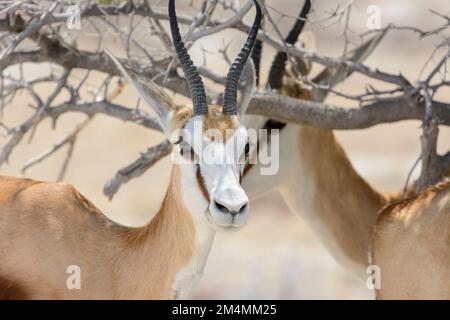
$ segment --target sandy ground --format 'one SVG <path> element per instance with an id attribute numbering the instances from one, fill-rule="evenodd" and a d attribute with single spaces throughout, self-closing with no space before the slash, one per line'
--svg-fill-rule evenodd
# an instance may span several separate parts
<path id="1" fill-rule="evenodd" d="M 217 235 L 202 279 L 194 298 L 308 299 L 370 299 L 374 296 L 363 283 L 336 263 L 303 222 L 290 214 L 277 192 L 273 192 L 253 202 L 250 221 L 247 227 L 237 233 Z M 148 221 L 159 206 L 167 184 L 170 165 L 168 159 L 161 161 L 141 177 L 125 185 L 111 202 L 102 195 L 102 186 L 117 170 L 135 159 L 139 153 L 162 139 L 161 135 L 136 126 L 102 116 L 98 116 L 80 135 L 65 180 L 73 184 L 105 213 L 119 222 L 137 226 Z M 365 130 L 336 132 L 357 171 L 378 189 L 384 191 L 392 191 L 402 188 L 409 170 L 419 154 L 420 122 L 409 121 L 390 125 L 381 125 Z M 401 72 L 412 79 L 416 78 L 438 39 L 433 38 L 418 42 L 417 37 L 403 32 L 392 32 L 367 61 L 368 65 L 392 72 Z M 56 130 L 52 130 L 50 121 L 46 121 L 39 126 L 32 141 L 28 142 L 28 136 L 12 154 L 9 165 L 2 166 L 0 173 L 6 175 L 21 175 L 20 169 L 27 160 L 46 149 L 73 126 L 81 117 L 77 115 L 66 115 L 58 121 Z M 426 13 L 428 8 L 433 8 L 442 13 L 448 13 L 450 8 L 446 0 L 414 1 L 399 0 L 378 2 L 381 8 L 383 25 L 393 22 L 400 24 L 412 23 L 425 29 L 438 23 L 435 16 Z M 331 55 L 338 55 L 342 49 L 339 45 L 341 35 L 336 26 L 325 28 L 309 27 L 317 37 L 316 44 L 319 51 Z M 61 151 L 49 159 L 26 172 L 25 176 L 37 179 L 55 180 L 65 153 Z M 3 121 L 12 125 L 31 113 L 26 107 L 27 97 L 23 94 L 16 98 L 14 106 L 7 109 Z M 351 26 L 355 34 L 365 30 L 366 9 L 371 1 L 356 1 L 356 8 L 353 13 L 355 24 Z M 349 93 L 360 92 L 368 82 L 363 76 L 353 76 L 339 89 Z M 216 50 L 224 37 L 236 37 L 236 33 L 228 32 L 204 40 L 203 46 Z M 135 92 L 128 87 L 116 101 L 129 106 L 134 106 L 137 100 Z M 313 4 L 318 17 L 337 6 L 338 1 L 331 6 L 330 1 L 316 0 Z M 295 12 L 298 5 L 292 1 L 267 1 L 283 12 Z M 450 148 L 449 128 L 442 128 L 439 144 L 441 152 Z M 29 75 L 48 72 L 48 67 L 29 66 Z M 266 72 L 273 53 L 271 49 L 264 51 L 263 64 Z M 285 33 L 292 21 L 284 18 L 279 25 Z M 242 42 L 242 34 L 232 44 L 232 50 L 237 50 Z M 193 56 L 198 62 L 201 58 L 198 48 L 193 47 Z M 216 71 L 225 73 L 225 66 L 218 62 Z M 437 98 L 448 99 L 449 92 L 441 92 Z M 342 99 L 330 98 L 330 102 L 343 104 Z M 42 87 L 41 92 L 48 95 L 49 87 Z M 89 80 L 94 83 L 99 80 L 97 74 Z M 211 65 L 215 61 L 211 59 L 207 62 Z"/>

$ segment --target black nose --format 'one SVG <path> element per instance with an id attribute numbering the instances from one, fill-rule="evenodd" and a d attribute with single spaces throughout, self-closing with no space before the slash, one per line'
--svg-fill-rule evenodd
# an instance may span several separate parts
<path id="1" fill-rule="evenodd" d="M 246 208 L 248 204 L 248 203 L 243 204 L 238 210 L 231 210 L 216 200 L 214 200 L 214 204 L 218 210 L 226 214 L 230 214 L 234 216 L 243 212 Z"/>

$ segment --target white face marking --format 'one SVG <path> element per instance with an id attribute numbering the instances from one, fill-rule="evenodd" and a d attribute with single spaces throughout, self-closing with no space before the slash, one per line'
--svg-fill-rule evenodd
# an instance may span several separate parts
<path id="1" fill-rule="evenodd" d="M 196 231 L 196 253 L 188 264 L 176 274 L 172 286 L 174 297 L 178 299 L 186 299 L 190 297 L 202 275 L 205 263 L 209 254 L 216 229 L 223 230 L 235 229 L 245 224 L 248 216 L 248 199 L 240 184 L 240 175 L 243 168 L 242 155 L 245 155 L 245 147 L 247 139 L 247 131 L 242 127 L 237 129 L 224 145 L 221 139 L 213 142 L 203 137 L 203 131 L 202 126 L 198 126 L 200 139 L 191 139 L 190 144 L 195 153 L 195 157 L 204 154 L 213 161 L 206 163 L 201 162 L 197 163 L 180 161 L 181 179 L 181 190 L 184 204 L 191 214 L 193 219 Z M 230 212 L 225 212 L 216 207 L 215 198 L 222 202 L 233 210 L 245 204 L 245 208 L 233 216 Z M 197 171 L 199 167 L 202 174 L 202 178 L 210 200 L 208 203 L 198 184 Z M 195 137 L 193 121 L 197 120 L 201 125 L 203 118 L 198 119 L 194 118 L 185 126 L 190 136 Z M 173 152 L 175 157 L 180 157 L 181 143 L 176 145 Z M 221 156 L 225 156 L 232 161 L 227 162 L 219 161 Z M 170 140 L 174 142 L 179 141 L 179 136 L 174 135 Z M 188 149 L 184 156 L 191 157 L 191 153 Z"/>
<path id="2" fill-rule="evenodd" d="M 186 178 L 186 184 L 199 190 L 199 195 L 192 194 L 186 201 L 186 205 L 198 211 L 192 214 L 202 214 L 213 227 L 220 230 L 227 229 L 233 229 L 245 225 L 248 219 L 248 198 L 240 184 L 240 177 L 245 164 L 245 152 L 247 141 L 247 133 L 245 127 L 240 127 L 230 133 L 227 139 L 217 136 L 221 132 L 207 132 L 216 137 L 213 141 L 205 135 L 202 126 L 202 119 L 197 117 L 190 120 L 185 127 L 190 137 L 189 144 L 195 153 L 196 163 L 182 163 L 183 174 Z M 198 182 L 203 184 L 208 196 L 209 204 L 202 192 Z"/>

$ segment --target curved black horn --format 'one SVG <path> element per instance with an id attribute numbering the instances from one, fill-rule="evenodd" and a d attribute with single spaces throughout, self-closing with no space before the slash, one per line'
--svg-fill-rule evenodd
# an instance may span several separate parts
<path id="1" fill-rule="evenodd" d="M 258 88 L 260 81 L 260 67 L 261 63 L 262 45 L 262 41 L 258 40 L 256 40 L 251 55 L 251 57 L 253 61 L 255 69 L 255 75 L 256 85 Z"/>
<path id="2" fill-rule="evenodd" d="M 256 7 L 256 14 L 254 22 L 250 31 L 247 39 L 243 47 L 235 60 L 231 66 L 228 73 L 225 86 L 224 96 L 223 113 L 230 115 L 237 115 L 237 110 L 236 105 L 238 84 L 240 76 L 247 60 L 251 52 L 255 42 L 257 35 L 262 19 L 262 11 L 260 6 L 257 0 L 253 0 Z"/>
<path id="3" fill-rule="evenodd" d="M 173 42 L 178 58 L 183 69 L 193 103 L 194 116 L 206 114 L 208 111 L 205 88 L 197 70 L 190 57 L 184 44 L 179 30 L 175 7 L 175 0 L 169 0 L 168 11 Z"/>
<path id="4" fill-rule="evenodd" d="M 251 53 L 251 58 L 253 62 L 255 70 L 255 73 L 256 87 L 259 87 L 260 81 L 261 60 L 262 50 L 262 41 L 258 39 L 256 39 L 256 40 Z M 260 26 L 260 31 L 262 28 L 262 23 Z"/>
<path id="5" fill-rule="evenodd" d="M 275 57 L 273 61 L 269 73 L 268 82 L 269 88 L 279 90 L 282 86 L 282 81 L 285 68 L 288 56 L 286 52 L 278 52 Z M 299 36 L 302 31 L 306 21 L 306 17 L 310 11 L 311 5 L 311 0 L 306 0 L 299 14 L 299 16 L 296 22 L 285 39 L 285 43 L 292 45 L 296 42 Z"/>

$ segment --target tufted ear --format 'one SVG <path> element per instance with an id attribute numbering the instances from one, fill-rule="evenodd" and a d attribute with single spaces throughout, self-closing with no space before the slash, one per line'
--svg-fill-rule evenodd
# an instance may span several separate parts
<path id="1" fill-rule="evenodd" d="M 241 97 L 239 104 L 237 108 L 238 114 L 242 119 L 250 102 L 252 98 L 255 88 L 256 83 L 255 74 L 255 69 L 253 61 L 250 58 L 246 63 L 242 72 L 240 79 L 239 88 Z"/>
<path id="2" fill-rule="evenodd" d="M 165 91 L 150 79 L 147 78 L 138 72 L 134 70 L 128 65 L 122 62 L 112 54 L 109 50 L 105 49 L 105 51 L 123 75 L 138 92 L 140 96 L 156 114 L 160 125 L 166 137 L 170 137 L 171 133 L 171 124 L 175 106 L 175 104 Z"/>

